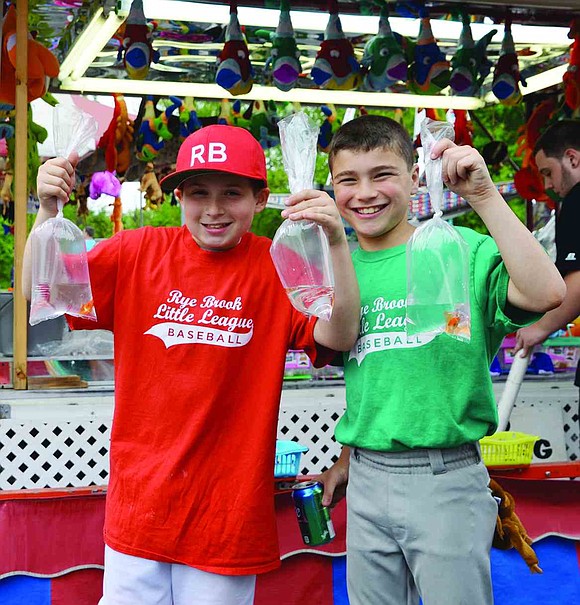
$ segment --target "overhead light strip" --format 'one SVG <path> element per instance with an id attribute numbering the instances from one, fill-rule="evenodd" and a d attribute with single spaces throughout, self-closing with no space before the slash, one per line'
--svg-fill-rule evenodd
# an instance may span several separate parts
<path id="1" fill-rule="evenodd" d="M 474 110 L 484 106 L 485 102 L 481 98 L 438 95 L 434 96 L 406 94 L 308 89 L 295 89 L 285 92 L 270 86 L 254 85 L 250 93 L 230 99 L 290 102 L 319 105 L 331 103 L 338 105 L 377 107 L 418 107 Z M 223 88 L 215 84 L 137 80 L 106 79 L 85 77 L 74 80 L 70 77 L 61 82 L 61 90 L 76 91 L 83 93 L 120 93 L 124 94 L 166 96 L 169 92 L 176 96 L 191 96 L 196 98 L 221 100 L 229 95 Z"/>

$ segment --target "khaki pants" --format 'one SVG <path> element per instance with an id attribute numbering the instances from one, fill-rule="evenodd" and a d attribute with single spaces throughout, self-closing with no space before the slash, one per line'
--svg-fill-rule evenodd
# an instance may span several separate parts
<path id="1" fill-rule="evenodd" d="M 489 556 L 498 508 L 496 502 L 488 488 L 489 476 L 475 444 L 458 448 L 439 450 L 416 450 L 398 453 L 385 453 L 353 448 L 351 452 L 349 480 L 347 495 L 347 585 L 351 605 L 417 605 L 420 597 L 425 605 L 492 605 L 493 599 Z"/>

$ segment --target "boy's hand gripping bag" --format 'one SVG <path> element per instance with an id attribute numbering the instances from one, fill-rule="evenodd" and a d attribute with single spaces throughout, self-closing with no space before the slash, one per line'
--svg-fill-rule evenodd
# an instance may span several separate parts
<path id="1" fill-rule="evenodd" d="M 85 241 L 82 232 L 74 223 L 63 217 L 62 203 L 58 201 L 58 213 L 56 217 L 47 220 L 31 232 L 32 280 L 31 307 L 29 321 L 31 325 L 66 314 L 96 320 L 89 274 Z M 74 106 L 59 106 L 55 108 L 53 116 L 53 132 L 56 156 L 68 157 L 72 151 L 78 151 L 79 156 L 95 149 L 95 138 L 97 131 L 97 124 L 93 117 Z"/>
<path id="2" fill-rule="evenodd" d="M 444 138 L 453 139 L 454 135 L 453 126 L 446 122 L 438 122 L 428 118 L 421 124 L 421 139 L 424 152 L 427 186 L 435 215 L 418 228 L 407 243 L 407 293 L 406 330 L 409 335 L 430 334 L 447 334 L 454 338 L 468 342 L 470 338 L 469 265 L 469 247 L 461 235 L 442 218 L 443 194 L 442 159 L 431 160 L 431 151 L 436 142 Z"/>
<path id="3" fill-rule="evenodd" d="M 327 320 L 331 317 L 334 298 L 334 278 L 330 256 L 328 239 L 322 227 L 314 222 L 305 220 L 297 221 L 286 219 L 279 227 L 274 237 L 270 252 L 279 277 L 293 306 L 302 313 Z M 319 129 L 311 123 L 305 113 L 299 112 L 281 120 L 279 126 L 284 167 L 288 177 L 290 190 L 292 194 L 312 187 L 315 165 L 318 134 Z"/>

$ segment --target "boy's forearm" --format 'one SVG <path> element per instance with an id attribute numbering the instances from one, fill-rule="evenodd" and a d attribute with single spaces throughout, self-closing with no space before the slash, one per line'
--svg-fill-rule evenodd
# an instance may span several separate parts
<path id="1" fill-rule="evenodd" d="M 330 250 L 335 282 L 335 297 L 332 315 L 329 321 L 319 320 L 316 324 L 314 334 L 316 341 L 320 344 L 338 351 L 347 351 L 353 346 L 358 335 L 358 320 L 360 309 L 360 298 L 357 280 L 346 238 L 343 242 L 329 246 Z"/>
<path id="2" fill-rule="evenodd" d="M 525 310 L 539 312 L 546 312 L 560 305 L 565 295 L 566 289 L 565 284 L 555 266 L 542 247 L 509 207 L 497 191 L 486 203 L 478 206 L 477 211 L 497 245 L 510 277 L 510 284 L 508 292 L 508 300 L 512 305 Z"/>

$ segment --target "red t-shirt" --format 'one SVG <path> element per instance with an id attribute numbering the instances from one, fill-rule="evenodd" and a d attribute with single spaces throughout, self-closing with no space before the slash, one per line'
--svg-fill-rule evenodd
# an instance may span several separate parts
<path id="1" fill-rule="evenodd" d="M 247 233 L 237 247 L 220 253 L 200 250 L 186 227 L 178 228 L 145 228 L 121 233 L 96 247 L 90 254 L 90 273 L 98 323 L 69 317 L 72 328 L 102 328 L 114 331 L 115 353 L 115 404 L 110 453 L 110 474 L 104 535 L 107 545 L 120 552 L 166 562 L 178 562 L 212 572 L 233 575 L 265 572 L 279 565 L 273 494 L 273 473 L 277 419 L 287 349 L 304 349 L 317 362 L 313 331 L 314 323 L 293 309 L 279 281 L 269 254 L 270 240 Z M 326 350 L 318 363 L 328 362 Z"/>

